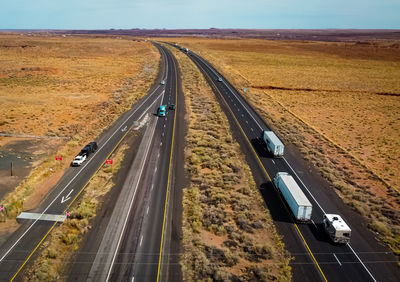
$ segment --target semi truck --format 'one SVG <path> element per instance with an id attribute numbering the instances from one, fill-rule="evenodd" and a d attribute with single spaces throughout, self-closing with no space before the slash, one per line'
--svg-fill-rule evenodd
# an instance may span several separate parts
<path id="1" fill-rule="evenodd" d="M 344 244 L 348 244 L 346 243 L 350 242 L 351 230 L 349 226 L 344 222 L 340 215 L 334 214 L 326 214 L 324 215 L 323 224 L 324 228 L 331 240 L 335 243 Z"/>
<path id="2" fill-rule="evenodd" d="M 263 139 L 266 145 L 268 151 L 275 157 L 282 157 L 284 153 L 284 145 L 281 141 L 275 134 L 273 131 L 265 130 L 264 129 L 262 136 Z"/>
<path id="3" fill-rule="evenodd" d="M 160 117 L 165 117 L 166 115 L 166 105 L 162 105 L 158 108 L 157 115 Z"/>
<path id="4" fill-rule="evenodd" d="M 302 222 L 306 222 L 311 220 L 312 209 L 312 205 L 303 192 L 294 179 L 289 173 L 285 172 L 278 172 L 274 178 L 274 184 L 287 203 L 296 220 Z"/>

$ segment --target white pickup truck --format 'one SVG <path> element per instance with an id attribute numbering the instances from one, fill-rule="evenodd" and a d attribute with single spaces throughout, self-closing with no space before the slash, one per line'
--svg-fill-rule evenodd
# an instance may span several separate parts
<path id="1" fill-rule="evenodd" d="M 86 155 L 80 155 L 76 156 L 72 163 L 72 166 L 80 166 L 86 159 L 87 158 Z"/>

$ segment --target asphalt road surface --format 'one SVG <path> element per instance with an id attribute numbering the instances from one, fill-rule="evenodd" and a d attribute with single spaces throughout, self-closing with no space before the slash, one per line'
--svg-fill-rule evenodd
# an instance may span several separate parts
<path id="1" fill-rule="evenodd" d="M 294 281 L 399 281 L 400 277 L 397 260 L 389 249 L 376 241 L 373 233 L 366 228 L 365 220 L 351 210 L 333 191 L 328 184 L 312 166 L 303 160 L 294 146 L 286 146 L 285 158 L 275 159 L 270 157 L 261 141 L 262 131 L 271 129 L 268 125 L 236 89 L 208 62 L 193 52 L 185 52 L 195 63 L 199 68 L 212 88 L 223 109 L 230 120 L 231 127 L 245 154 L 261 193 L 271 213 L 279 232 L 283 237 L 286 248 L 295 259 L 291 262 Z M 297 224 L 284 201 L 277 192 L 271 181 L 275 174 L 281 171 L 289 172 L 293 176 L 313 205 L 312 223 L 308 224 Z M 344 245 L 333 244 L 325 234 L 321 222 L 325 213 L 336 213 L 342 215 L 352 230 L 351 243 Z"/>
<path id="2" fill-rule="evenodd" d="M 76 168 L 70 167 L 61 179 L 49 193 L 46 198 L 34 212 L 42 214 L 55 214 L 64 215 L 71 205 L 79 196 L 90 180 L 128 133 L 137 121 L 143 118 L 146 113 L 154 111 L 154 106 L 157 100 L 163 95 L 165 86 L 158 83 L 166 76 L 160 72 L 158 82 L 152 86 L 147 95 L 135 104 L 132 109 L 126 112 L 116 121 L 97 139 L 98 147 L 97 151 L 89 156 L 82 166 Z M 44 222 L 40 220 L 24 220 L 19 228 L 0 248 L 0 281 L 7 281 L 14 279 L 20 280 L 23 278 L 18 276 L 24 267 L 40 245 L 51 231 L 58 223 L 54 223 Z M 161 66 L 161 70 L 165 70 L 165 66 Z"/>
<path id="3" fill-rule="evenodd" d="M 181 92 L 179 71 L 175 59 L 165 47 L 155 44 L 165 59 L 166 63 L 167 76 L 165 80 L 165 92 L 156 105 L 167 105 L 168 109 L 166 117 L 159 117 L 153 115 L 129 169 L 123 176 L 124 180 L 121 191 L 117 199 L 107 204 L 106 208 L 112 211 L 109 215 L 105 215 L 91 233 L 78 254 L 69 274 L 68 281 L 155 281 L 162 280 L 181 281 L 181 276 L 177 268 L 179 256 L 176 244 L 179 240 L 178 228 L 175 215 L 180 206 L 179 192 L 181 188 L 179 175 L 183 174 L 184 100 Z M 175 109 L 170 108 L 171 103 L 175 105 Z"/>

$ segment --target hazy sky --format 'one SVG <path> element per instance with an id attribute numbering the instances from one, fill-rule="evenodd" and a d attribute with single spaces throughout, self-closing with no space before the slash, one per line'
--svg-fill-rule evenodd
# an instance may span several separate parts
<path id="1" fill-rule="evenodd" d="M 120 28 L 124 29 L 137 28 L 265 28 L 380 28 L 400 29 L 400 0 L 234 0 L 108 0 L 0 0 L 0 29 L 99 29 Z"/>

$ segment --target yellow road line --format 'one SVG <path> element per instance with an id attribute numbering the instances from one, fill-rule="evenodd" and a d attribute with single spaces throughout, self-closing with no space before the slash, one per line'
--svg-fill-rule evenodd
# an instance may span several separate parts
<path id="1" fill-rule="evenodd" d="M 102 162 L 101 164 L 96 171 L 86 183 L 78 193 L 72 200 L 69 205 L 65 208 L 62 214 L 52 226 L 36 246 L 34 249 L 18 270 L 14 275 L 10 281 L 10 282 L 14 280 L 19 273 L 32 256 L 50 233 L 54 228 L 61 218 L 66 212 L 70 206 L 71 206 L 81 193 L 87 186 L 90 182 L 96 175 L 103 166 L 104 166 L 105 162 Z M 113 153 L 123 140 L 129 132 L 133 126 L 132 124 L 127 131 L 106 158 L 108 159 Z"/>
<path id="2" fill-rule="evenodd" d="M 214 87 L 220 95 L 224 102 L 234 119 L 236 123 L 239 127 L 242 133 L 246 139 L 251 148 L 259 163 L 263 169 L 268 179 L 272 182 L 271 178 L 267 172 L 266 169 L 262 163 L 255 150 L 244 131 L 234 114 L 227 102 L 212 79 L 208 74 L 209 73 L 205 72 Z M 323 272 L 314 256 L 302 234 L 296 223 L 295 223 L 292 218 L 293 224 L 294 224 L 304 243 L 311 256 L 314 261 L 324 280 L 324 281 L 328 281 L 327 280 Z M 286 206 L 285 209 L 287 210 Z"/>
<path id="3" fill-rule="evenodd" d="M 164 211 L 162 229 L 160 248 L 157 275 L 157 282 L 159 281 L 161 263 L 163 246 L 163 241 L 165 222 L 167 210 L 168 197 L 170 178 L 171 173 L 172 159 L 174 143 L 175 128 L 176 120 L 176 115 L 178 107 L 178 88 L 177 75 L 177 71 L 175 62 L 174 61 L 174 65 L 176 80 L 176 85 L 175 102 L 176 106 L 175 106 L 173 127 L 172 140 L 170 156 L 168 174 L 167 187 L 165 203 L 164 207 Z"/>

